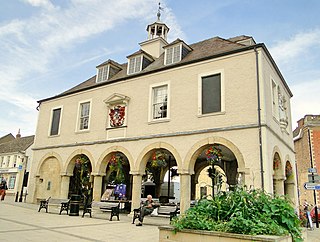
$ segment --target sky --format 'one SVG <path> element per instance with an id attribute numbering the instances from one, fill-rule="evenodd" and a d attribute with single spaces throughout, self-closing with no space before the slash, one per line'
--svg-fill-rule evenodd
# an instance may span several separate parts
<path id="1" fill-rule="evenodd" d="M 38 115 L 36 101 L 56 95 L 88 79 L 96 74 L 96 66 L 109 59 L 122 63 L 126 62 L 126 57 L 139 49 L 139 44 L 147 39 L 146 26 L 156 20 L 159 0 L 0 0 L 0 137 L 10 133 L 14 135 L 20 130 L 21 136 L 35 135 Z M 190 44 L 216 36 L 227 38 L 242 35 L 252 36 L 257 43 L 264 43 L 269 50 L 293 94 L 291 102 L 293 129 L 296 127 L 296 122 L 307 114 L 320 115 L 320 0 L 199 0 L 195 1 L 179 0 L 161 0 L 162 11 L 161 19 L 170 29 L 168 36 L 169 42 L 179 38 Z"/>

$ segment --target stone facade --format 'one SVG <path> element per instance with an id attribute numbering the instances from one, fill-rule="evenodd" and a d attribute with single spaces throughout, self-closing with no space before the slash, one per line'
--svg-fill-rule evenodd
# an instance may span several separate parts
<path id="1" fill-rule="evenodd" d="M 318 174 L 320 167 L 320 115 L 306 115 L 298 121 L 298 127 L 294 131 L 294 143 L 296 155 L 296 159 L 298 175 L 299 203 L 302 206 L 305 200 L 310 204 L 315 204 L 315 198 L 313 190 L 307 190 L 303 187 L 305 183 L 309 182 L 308 174 L 309 176 L 312 173 L 308 173 L 308 168 L 314 168 L 318 169 Z M 319 201 L 320 191 L 315 191 L 317 204 Z M 319 181 L 314 183 L 320 183 Z"/>
<path id="2" fill-rule="evenodd" d="M 39 101 L 39 113 L 32 170 L 29 201 L 34 202 L 49 196 L 65 198 L 70 195 L 76 167 L 82 157 L 90 161 L 90 172 L 89 185 L 92 190 L 94 200 L 99 200 L 105 189 L 105 182 L 110 175 L 109 169 L 112 159 L 117 156 L 124 160 L 128 171 L 125 175 L 130 200 L 133 208 L 139 206 L 147 166 L 159 152 L 163 152 L 167 164 L 171 164 L 170 168 L 176 167 L 180 178 L 180 205 L 182 211 L 186 210 L 196 195 L 195 189 L 201 171 L 207 167 L 205 152 L 211 147 L 220 147 L 223 155 L 221 162 L 217 165 L 225 175 L 229 186 L 241 184 L 281 194 L 287 193 L 297 205 L 295 162 L 291 126 L 290 90 L 264 44 L 256 44 L 252 37 L 244 36 L 227 39 L 217 37 L 189 45 L 179 39 L 171 43 L 167 43 L 168 26 L 158 21 L 148 26 L 148 40 L 140 44 L 142 49 L 128 57 L 128 63 L 120 64 L 110 60 L 98 66 L 98 75 L 109 72 L 104 82 L 102 76 L 94 77 L 59 95 Z M 220 86 L 214 90 L 218 92 L 208 96 L 209 102 L 205 100 L 205 83 L 218 79 Z M 288 162 L 292 168 L 290 176 L 286 176 L 285 167 Z M 160 184 L 169 166 L 160 171 Z M 274 158 L 277 157 L 277 165 L 274 170 Z M 214 111 L 208 111 L 204 108 L 218 109 Z"/>

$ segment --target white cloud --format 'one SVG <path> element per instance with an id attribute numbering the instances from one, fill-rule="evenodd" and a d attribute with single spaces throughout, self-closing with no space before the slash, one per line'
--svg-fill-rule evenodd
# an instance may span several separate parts
<path id="1" fill-rule="evenodd" d="M 35 7 L 42 7 L 48 9 L 53 9 L 54 7 L 54 6 L 51 2 L 50 0 L 22 0 L 25 2 Z"/>
<path id="2" fill-rule="evenodd" d="M 269 49 L 272 55 L 277 62 L 282 62 L 286 63 L 292 61 L 293 58 L 296 58 L 307 53 L 309 53 L 310 49 L 314 46 L 320 46 L 320 29 L 316 29 L 314 30 L 297 34 L 290 39 L 288 40 L 282 40 L 281 42 L 277 42 L 275 46 Z"/>
<path id="3" fill-rule="evenodd" d="M 311 81 L 306 81 L 295 84 L 291 86 L 291 89 L 293 93 L 294 94 L 292 100 L 291 98 L 292 119 L 292 123 L 293 128 L 297 127 L 296 122 L 303 117 L 308 114 L 320 115 L 320 110 L 319 106 L 320 102 L 320 89 L 319 82 L 320 84 L 320 79 L 316 79 Z"/>
<path id="4" fill-rule="evenodd" d="M 146 21 L 148 24 L 150 19 L 155 19 L 155 15 L 157 4 L 154 0 L 124 0 L 110 1 L 106 4 L 106 0 L 70 0 L 63 6 L 58 6 L 54 5 L 54 1 L 44 0 L 21 0 L 25 3 L 38 8 L 29 18 L 17 19 L 0 23 L 0 67 L 0 102 L 5 103 L 14 112 L 16 107 L 19 112 L 28 110 L 27 113 L 36 106 L 35 96 L 38 96 L 40 90 L 29 93 L 23 88 L 31 81 L 39 81 L 44 82 L 52 76 L 55 76 L 57 71 L 63 71 L 61 68 L 57 70 L 55 61 L 58 59 L 63 59 L 67 51 L 75 50 L 80 44 L 85 43 L 97 35 L 113 29 L 117 26 L 131 20 Z M 107 50 L 102 53 L 98 54 L 94 50 L 92 55 L 83 55 L 83 60 L 76 59 L 72 67 L 75 67 L 94 59 L 98 58 L 111 52 Z M 171 29 L 178 33 L 183 34 L 171 10 L 167 9 L 166 18 Z M 8 129 L 10 122 L 9 120 L 5 126 L 5 121 L 1 120 L 1 132 L 7 133 L 4 128 Z M 1 110 L 4 117 L 9 110 Z M 22 125 L 28 126 L 28 123 Z"/>

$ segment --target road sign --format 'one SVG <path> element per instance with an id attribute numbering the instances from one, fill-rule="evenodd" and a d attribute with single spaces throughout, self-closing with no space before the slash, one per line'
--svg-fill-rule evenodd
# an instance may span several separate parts
<path id="1" fill-rule="evenodd" d="M 304 183 L 304 188 L 307 190 L 320 190 L 320 183 Z"/>
<path id="2" fill-rule="evenodd" d="M 317 169 L 315 168 L 308 168 L 308 173 L 317 173 Z"/>
<path id="3" fill-rule="evenodd" d="M 316 183 L 320 182 L 320 176 L 317 174 L 311 175 L 313 174 L 308 174 L 308 179 L 309 183 Z"/>

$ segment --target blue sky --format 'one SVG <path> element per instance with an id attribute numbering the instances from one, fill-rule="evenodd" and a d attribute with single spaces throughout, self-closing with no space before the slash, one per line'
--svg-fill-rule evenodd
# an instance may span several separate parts
<path id="1" fill-rule="evenodd" d="M 16 134 L 20 128 L 22 136 L 35 134 L 38 113 L 36 109 L 38 100 L 56 95 L 86 80 L 96 74 L 96 66 L 110 58 L 120 63 L 126 62 L 126 57 L 139 49 L 139 43 L 147 39 L 146 26 L 156 20 L 158 0 L 0 0 L 0 137 L 9 133 Z M 320 94 L 320 1 L 316 0 L 201 0 L 196 1 L 176 0 L 162 0 L 161 5 L 165 8 L 160 19 L 170 27 L 169 41 L 179 38 L 190 44 L 216 36 L 228 38 L 240 35 L 253 36 L 257 43 L 265 43 L 276 62 L 294 95 L 291 101 L 293 127 L 296 127 L 296 122 L 306 114 L 319 114 Z"/>

